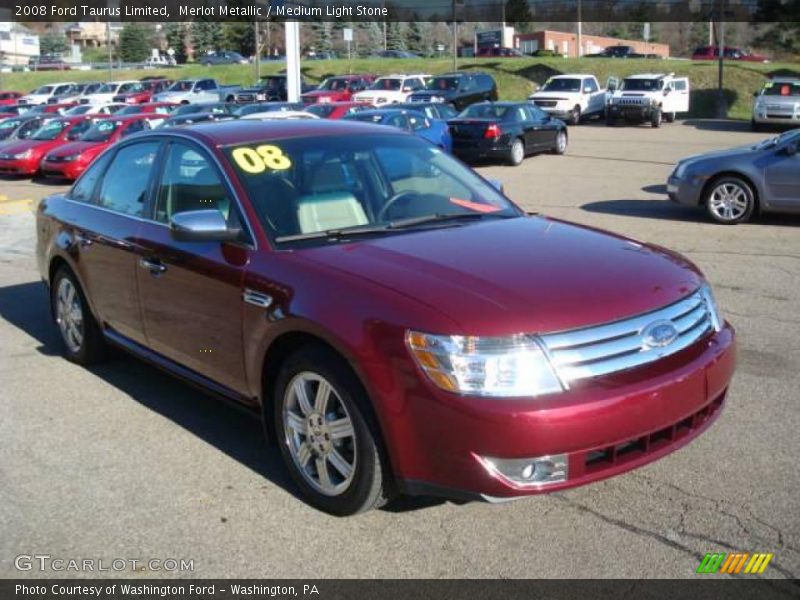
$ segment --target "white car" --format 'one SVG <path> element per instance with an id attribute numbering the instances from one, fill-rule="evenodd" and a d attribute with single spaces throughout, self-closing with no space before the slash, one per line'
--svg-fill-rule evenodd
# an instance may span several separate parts
<path id="1" fill-rule="evenodd" d="M 126 93 L 138 91 L 142 88 L 141 82 L 134 80 L 122 81 L 109 82 L 100 87 L 96 92 L 81 96 L 77 101 L 81 104 L 90 104 L 95 105 L 111 103 L 116 95 Z"/>
<path id="2" fill-rule="evenodd" d="M 320 119 L 318 116 L 308 112 L 287 110 L 288 111 L 273 111 L 254 113 L 250 113 L 239 118 L 241 119 L 272 120 L 316 119 Z"/>
<path id="3" fill-rule="evenodd" d="M 424 74 L 396 74 L 380 77 L 366 90 L 357 93 L 352 96 L 352 101 L 368 103 L 377 106 L 381 105 L 405 102 L 411 94 L 425 88 L 426 80 L 431 76 Z"/>
<path id="4" fill-rule="evenodd" d="M 600 116 L 604 116 L 607 100 L 610 93 L 607 88 L 616 86 L 609 83 L 606 88 L 601 88 L 595 76 L 587 74 L 566 74 L 549 78 L 541 89 L 532 94 L 529 98 L 535 105 L 554 117 L 564 120 L 571 125 L 577 125 L 582 119 Z M 615 82 L 616 78 L 609 78 L 609 82 Z"/>
<path id="5" fill-rule="evenodd" d="M 33 105 L 46 104 L 51 98 L 55 98 L 67 94 L 73 86 L 78 85 L 74 82 L 67 82 L 63 83 L 54 83 L 42 85 L 34 90 L 30 93 L 17 99 L 18 104 L 26 104 Z"/>
<path id="6" fill-rule="evenodd" d="M 110 115 L 115 113 L 129 105 L 122 103 L 112 103 L 114 102 L 96 105 L 88 104 L 80 104 L 69 109 L 64 112 L 64 116 L 77 116 L 87 114 L 95 114 Z"/>
<path id="7" fill-rule="evenodd" d="M 620 86 L 610 97 L 606 112 L 606 124 L 613 127 L 620 120 L 639 123 L 648 122 L 654 127 L 660 127 L 663 120 L 673 123 L 678 113 L 688 113 L 690 105 L 690 83 L 687 77 L 675 77 L 673 73 L 668 74 L 647 73 L 626 77 Z"/>

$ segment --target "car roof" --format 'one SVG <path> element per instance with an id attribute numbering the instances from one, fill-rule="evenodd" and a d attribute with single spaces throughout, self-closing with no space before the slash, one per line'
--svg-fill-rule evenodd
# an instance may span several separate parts
<path id="1" fill-rule="evenodd" d="M 551 79 L 572 78 L 595 78 L 595 76 L 591 74 L 579 73 L 572 73 L 568 74 L 564 74 L 558 75 L 551 77 Z"/>
<path id="2" fill-rule="evenodd" d="M 796 84 L 800 84 L 800 78 L 792 77 L 775 77 L 764 83 L 775 83 Z"/>
<path id="3" fill-rule="evenodd" d="M 659 79 L 669 77 L 669 75 L 662 73 L 642 73 L 640 74 L 631 75 L 625 78 L 628 79 Z"/>
<path id="4" fill-rule="evenodd" d="M 430 77 L 430 74 L 420 73 L 397 73 L 393 74 L 389 74 L 378 77 L 378 79 L 393 78 L 397 78 L 420 77 Z"/>
<path id="5" fill-rule="evenodd" d="M 238 120 L 234 119 L 210 123 L 202 123 L 195 125 L 190 129 L 183 129 L 180 134 L 185 135 L 211 146 L 221 147 L 233 145 L 264 142 L 265 140 L 320 136 L 347 136 L 372 133 L 408 135 L 400 129 L 396 130 L 380 125 L 344 120 L 310 119 L 294 120 Z M 156 135 L 159 129 L 144 135 Z"/>

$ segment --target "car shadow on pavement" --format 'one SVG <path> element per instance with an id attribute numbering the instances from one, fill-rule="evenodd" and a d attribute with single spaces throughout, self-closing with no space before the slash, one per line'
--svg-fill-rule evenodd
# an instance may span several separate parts
<path id="1" fill-rule="evenodd" d="M 278 447 L 265 441 L 260 420 L 234 406 L 221 401 L 140 360 L 121 352 L 108 362 L 89 368 L 90 372 L 116 388 L 140 404 L 170 420 L 302 501 L 286 470 Z M 46 356 L 62 355 L 60 338 L 49 314 L 46 287 L 37 281 L 0 287 L 0 318 L 34 338 L 39 344 L 36 350 Z M 423 497 L 415 498 L 400 497 L 383 509 L 392 512 L 407 512 L 442 504 L 444 500 Z"/>
<path id="2" fill-rule="evenodd" d="M 724 132 L 747 132 L 751 131 L 751 126 L 749 121 L 726 119 L 713 119 L 691 118 L 679 122 L 684 126 L 690 126 L 700 130 Z"/>

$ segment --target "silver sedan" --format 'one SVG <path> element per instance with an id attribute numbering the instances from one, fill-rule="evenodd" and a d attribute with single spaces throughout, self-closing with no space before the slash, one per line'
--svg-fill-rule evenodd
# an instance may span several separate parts
<path id="1" fill-rule="evenodd" d="M 797 150 L 800 143 L 800 129 L 795 129 L 753 145 L 688 157 L 679 161 L 669 178 L 667 188 L 670 199 L 681 204 L 704 207 L 714 221 L 724 224 L 734 224 L 746 221 L 761 212 L 800 212 L 800 155 Z"/>

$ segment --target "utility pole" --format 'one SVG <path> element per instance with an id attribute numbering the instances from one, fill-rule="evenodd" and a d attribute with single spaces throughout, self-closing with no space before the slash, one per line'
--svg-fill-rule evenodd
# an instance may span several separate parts
<path id="1" fill-rule="evenodd" d="M 256 75 L 256 81 L 259 81 L 261 76 L 260 61 L 260 56 L 261 52 L 260 45 L 260 31 L 259 22 L 257 19 L 254 21 L 255 53 L 255 58 L 254 56 Z"/>
<path id="2" fill-rule="evenodd" d="M 110 20 L 107 20 L 106 25 L 107 42 L 108 56 L 108 65 L 109 77 L 113 78 L 112 72 L 113 68 L 112 62 L 113 60 L 112 48 L 111 35 L 111 25 Z"/>
<path id="3" fill-rule="evenodd" d="M 717 103 L 717 118 L 723 119 L 727 117 L 728 108 L 724 93 L 724 60 L 725 38 L 725 18 L 726 0 L 720 0 L 720 8 L 717 21 L 718 31 L 718 80 Z"/>
<path id="4" fill-rule="evenodd" d="M 300 35 L 299 22 L 295 21 L 286 21 L 284 25 L 285 29 L 286 49 L 287 95 L 288 102 L 299 102 L 301 89 L 300 77 L 300 52 L 299 39 Z"/>
<path id="5" fill-rule="evenodd" d="M 577 7 L 577 56 L 579 57 L 583 56 L 582 29 L 582 0 L 578 0 Z"/>
<path id="6" fill-rule="evenodd" d="M 457 71 L 458 65 L 458 41 L 457 27 L 456 0 L 452 0 L 452 21 L 453 19 L 452 28 L 452 32 L 453 36 L 452 41 L 453 65 L 453 71 Z"/>

